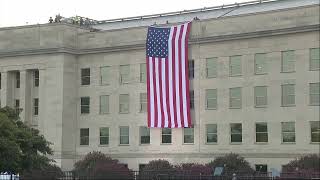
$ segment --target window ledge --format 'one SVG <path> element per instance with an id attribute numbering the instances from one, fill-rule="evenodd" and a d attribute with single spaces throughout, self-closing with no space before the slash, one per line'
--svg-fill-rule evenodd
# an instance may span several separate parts
<path id="1" fill-rule="evenodd" d="M 320 104 L 309 104 L 309 106 L 320 106 Z"/>
<path id="2" fill-rule="evenodd" d="M 206 141 L 205 145 L 217 145 L 219 143 L 207 143 Z"/>
<path id="3" fill-rule="evenodd" d="M 130 144 L 119 144 L 119 146 L 130 146 Z"/>
<path id="4" fill-rule="evenodd" d="M 282 71 L 279 73 L 285 73 L 283 74 L 290 73 L 295 73 L 297 71 Z"/>
<path id="5" fill-rule="evenodd" d="M 89 113 L 80 113 L 80 116 L 89 116 L 91 114 Z"/>
<path id="6" fill-rule="evenodd" d="M 207 108 L 204 110 L 217 110 L 217 108 Z"/>
<path id="7" fill-rule="evenodd" d="M 254 75 L 267 75 L 269 73 L 254 73 Z"/>
<path id="8" fill-rule="evenodd" d="M 81 147 L 89 147 L 89 145 L 78 145 Z"/>
<path id="9" fill-rule="evenodd" d="M 241 77 L 242 75 L 243 74 L 231 75 L 229 73 L 229 77 Z"/>
<path id="10" fill-rule="evenodd" d="M 181 145 L 196 145 L 193 143 L 184 143 Z"/>
<path id="11" fill-rule="evenodd" d="M 82 85 L 81 83 L 80 87 L 89 87 L 90 85 L 91 84 L 87 85 Z"/>
<path id="12" fill-rule="evenodd" d="M 111 84 L 100 84 L 100 86 L 109 86 Z"/>
<path id="13" fill-rule="evenodd" d="M 256 142 L 253 144 L 260 145 L 268 145 L 268 142 Z"/>
<path id="14" fill-rule="evenodd" d="M 241 109 L 243 107 L 229 107 L 229 109 Z"/>
<path id="15" fill-rule="evenodd" d="M 131 112 L 119 112 L 119 114 L 129 114 Z"/>
<path id="16" fill-rule="evenodd" d="M 281 107 L 296 107 L 296 105 L 281 105 Z"/>
<path id="17" fill-rule="evenodd" d="M 141 144 L 140 142 L 139 146 L 150 146 L 152 144 L 148 143 L 150 144 Z"/>
<path id="18" fill-rule="evenodd" d="M 231 142 L 230 145 L 242 145 L 242 142 Z"/>
<path id="19" fill-rule="evenodd" d="M 103 145 L 99 144 L 98 147 L 109 147 L 109 144 Z"/>
<path id="20" fill-rule="evenodd" d="M 297 143 L 295 142 L 281 142 L 282 145 L 295 145 Z"/>
<path id="21" fill-rule="evenodd" d="M 206 76 L 206 79 L 210 79 L 217 78 L 217 76 L 211 77 Z"/>
<path id="22" fill-rule="evenodd" d="M 172 143 L 160 143 L 160 145 L 172 145 Z"/>
<path id="23" fill-rule="evenodd" d="M 107 113 L 99 113 L 99 115 L 109 115 L 111 113 L 109 112 Z"/>
<path id="24" fill-rule="evenodd" d="M 266 105 L 258 106 L 256 105 L 253 107 L 258 108 L 267 108 L 267 106 Z"/>
<path id="25" fill-rule="evenodd" d="M 318 144 L 316 145 L 320 144 L 320 142 L 310 142 L 310 144 Z"/>

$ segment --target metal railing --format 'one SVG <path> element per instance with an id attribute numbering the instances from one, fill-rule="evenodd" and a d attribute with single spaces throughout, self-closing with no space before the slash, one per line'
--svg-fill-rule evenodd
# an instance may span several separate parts
<path id="1" fill-rule="evenodd" d="M 193 13 L 210 11 L 215 10 L 238 7 L 242 6 L 258 4 L 270 2 L 278 1 L 280 0 L 254 0 L 256 1 L 251 1 L 239 3 L 230 4 L 217 6 L 200 8 L 196 9 L 189 10 L 177 11 L 165 13 L 155 14 L 139 16 L 135 16 L 123 18 L 118 18 L 114 19 L 104 20 L 97 21 L 97 24 L 113 23 L 114 22 L 129 21 L 136 20 L 149 19 L 159 17 L 165 17 L 177 15 Z"/>

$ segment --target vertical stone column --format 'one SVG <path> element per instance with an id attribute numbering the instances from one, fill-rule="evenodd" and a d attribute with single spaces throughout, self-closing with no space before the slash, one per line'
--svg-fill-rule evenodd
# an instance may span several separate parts
<path id="1" fill-rule="evenodd" d="M 1 103 L 1 107 L 4 107 L 8 105 L 7 101 L 8 101 L 7 95 L 8 87 L 8 72 L 1 72 L 1 88 L 0 95 Z"/>
<path id="2" fill-rule="evenodd" d="M 38 128 L 39 130 L 43 135 L 45 126 L 44 122 L 46 117 L 46 82 L 46 70 L 44 69 L 39 69 L 39 90 L 38 88 L 39 96 L 39 107 L 38 124 Z"/>
<path id="3" fill-rule="evenodd" d="M 21 70 L 20 73 L 20 99 L 19 97 L 20 103 L 20 109 L 23 111 L 20 111 L 20 120 L 23 122 L 27 122 L 26 118 L 25 114 L 26 115 L 26 100 L 27 92 L 26 94 L 27 77 L 27 71 L 25 70 Z"/>

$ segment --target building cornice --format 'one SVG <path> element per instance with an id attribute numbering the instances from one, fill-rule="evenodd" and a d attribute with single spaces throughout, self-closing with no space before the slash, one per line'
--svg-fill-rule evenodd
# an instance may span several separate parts
<path id="1" fill-rule="evenodd" d="M 82 48 L 78 49 L 74 48 L 64 47 L 44 48 L 40 49 L 24 49 L 9 51 L 0 51 L 0 58 L 5 57 L 10 57 L 23 56 L 34 55 L 53 54 L 57 54 L 64 53 L 74 55 L 81 55 L 101 53 L 118 52 L 122 51 L 143 50 L 145 47 L 145 41 L 141 41 L 135 44 L 116 46 L 109 47 L 91 48 Z M 306 32 L 319 31 L 320 29 L 320 24 L 316 24 L 314 25 L 302 26 L 278 29 L 259 31 L 243 33 L 235 34 L 214 36 L 200 37 L 192 36 L 189 41 L 189 45 L 197 44 L 201 44 L 218 42 L 225 41 L 244 39 L 281 35 Z"/>

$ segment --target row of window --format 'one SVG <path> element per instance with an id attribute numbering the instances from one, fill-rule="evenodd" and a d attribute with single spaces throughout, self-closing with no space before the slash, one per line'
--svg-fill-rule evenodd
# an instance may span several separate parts
<path id="1" fill-rule="evenodd" d="M 33 82 L 33 86 L 35 87 L 39 87 L 39 70 L 33 70 L 32 72 Z M 20 88 L 20 73 L 21 72 L 17 71 L 12 72 L 14 73 L 15 79 L 15 88 Z M 2 77 L 1 76 L 1 72 L 0 75 L 0 90 L 1 88 L 1 81 Z"/>
<path id="2" fill-rule="evenodd" d="M 290 72 L 295 72 L 295 63 L 296 59 L 294 50 L 287 51 L 281 51 L 281 72 L 289 73 Z M 255 74 L 267 74 L 268 70 L 268 62 L 267 53 L 257 53 L 254 57 L 254 70 Z M 242 55 L 237 55 L 235 56 L 230 56 L 229 61 L 229 74 L 232 78 L 232 76 L 242 76 Z M 216 78 L 218 74 L 218 60 L 217 56 L 212 58 L 206 58 L 206 78 Z M 310 51 L 310 57 L 309 66 L 311 71 L 319 70 L 320 68 L 319 48 L 311 48 Z M 112 77 L 111 70 L 111 66 L 104 66 L 100 68 L 100 85 L 108 85 Z M 119 72 L 119 80 L 120 84 L 125 84 L 129 82 L 130 74 L 130 65 L 120 65 Z M 90 68 L 82 68 L 81 71 L 81 85 L 90 85 Z M 146 64 L 142 63 L 140 66 L 140 82 L 145 84 L 146 80 Z M 189 79 L 194 78 L 194 61 L 190 59 L 189 64 Z"/>
<path id="3" fill-rule="evenodd" d="M 281 86 L 282 91 L 281 106 L 295 106 L 295 84 L 285 84 Z M 255 86 L 254 89 L 254 103 L 255 107 L 267 107 L 268 103 L 267 90 L 267 86 Z M 229 108 L 242 108 L 242 87 L 237 87 L 235 88 L 229 88 Z M 205 89 L 205 107 L 209 110 L 213 109 L 217 109 L 218 105 L 217 101 L 218 99 L 217 89 Z M 320 83 L 309 83 L 309 105 L 320 105 Z M 129 113 L 129 94 L 119 94 L 119 113 Z M 110 95 L 100 95 L 100 114 L 105 114 L 109 113 L 109 103 Z M 81 97 L 81 114 L 86 114 L 90 112 L 90 97 Z M 147 93 L 140 93 L 140 112 L 147 112 Z M 194 107 L 194 91 L 190 91 L 190 108 L 193 109 Z"/>
<path id="4" fill-rule="evenodd" d="M 281 122 L 281 133 L 282 143 L 296 143 L 296 133 L 295 122 Z M 260 122 L 255 124 L 255 143 L 266 143 L 269 141 L 268 134 L 268 124 L 265 122 Z M 242 143 L 243 139 L 242 132 L 242 123 L 230 123 L 230 142 L 235 144 Z M 217 124 L 206 124 L 206 141 L 205 139 L 206 144 L 218 144 L 218 131 Z M 320 121 L 310 121 L 311 143 L 320 143 Z M 130 139 L 129 126 L 119 126 L 119 145 L 130 145 Z M 139 140 L 140 144 L 150 144 L 150 128 L 143 126 L 139 127 Z M 110 127 L 101 127 L 99 133 L 99 145 L 108 145 L 110 137 Z M 183 144 L 194 144 L 194 128 L 183 128 Z M 172 144 L 172 129 L 168 128 L 162 128 L 161 131 L 161 144 Z M 80 128 L 80 145 L 89 145 L 89 128 Z"/>
<path id="5" fill-rule="evenodd" d="M 34 98 L 33 101 L 33 115 L 36 116 L 38 115 L 39 111 L 39 100 L 38 98 Z M 15 105 L 14 107 L 16 112 L 19 113 L 20 113 L 21 109 L 20 108 L 20 101 L 19 99 L 15 99 Z"/>

